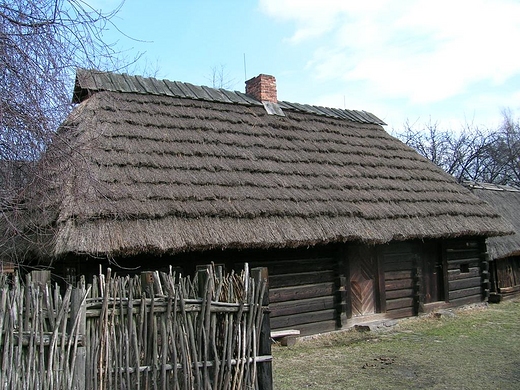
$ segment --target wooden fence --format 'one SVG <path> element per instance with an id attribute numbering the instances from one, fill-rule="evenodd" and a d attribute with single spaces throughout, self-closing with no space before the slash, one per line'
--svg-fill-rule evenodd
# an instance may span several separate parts
<path id="1" fill-rule="evenodd" d="M 272 389 L 269 317 L 267 313 L 267 272 L 265 268 L 248 271 L 247 265 L 241 274 L 222 275 L 220 268 L 209 266 L 198 270 L 194 278 L 169 273 L 149 272 L 133 277 L 112 277 L 110 270 L 94 278 L 92 283 L 86 287 L 82 279 L 77 289 L 70 287 L 62 294 L 59 288 L 37 282 L 28 277 L 24 285 L 16 278 L 10 281 L 0 275 L 0 388 L 5 389 L 255 389 Z"/>

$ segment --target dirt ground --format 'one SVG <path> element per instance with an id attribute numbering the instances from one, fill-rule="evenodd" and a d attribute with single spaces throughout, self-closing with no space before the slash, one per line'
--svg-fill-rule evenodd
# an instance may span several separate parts
<path id="1" fill-rule="evenodd" d="M 496 304 L 476 306 L 449 312 L 439 318 L 432 315 L 400 321 L 388 331 L 362 332 L 351 330 L 300 340 L 292 347 L 273 346 L 274 387 L 278 390 L 309 389 L 495 389 L 520 389 L 520 298 Z"/>

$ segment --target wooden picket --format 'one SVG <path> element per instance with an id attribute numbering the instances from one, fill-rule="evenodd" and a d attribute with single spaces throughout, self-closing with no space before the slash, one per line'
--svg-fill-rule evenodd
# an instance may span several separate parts
<path id="1" fill-rule="evenodd" d="M 170 389 L 272 389 L 271 362 L 269 343 L 268 315 L 266 315 L 267 275 L 264 269 L 248 270 L 247 265 L 240 275 L 234 273 L 224 276 L 219 268 L 208 266 L 199 269 L 194 278 L 168 273 L 151 272 L 133 277 L 113 277 L 110 270 L 93 278 L 92 284 L 86 286 L 82 278 L 78 288 L 70 288 L 60 293 L 58 286 L 33 282 L 29 276 L 24 285 L 15 277 L 8 286 L 7 278 L 0 279 L 0 386 L 4 389 Z"/>

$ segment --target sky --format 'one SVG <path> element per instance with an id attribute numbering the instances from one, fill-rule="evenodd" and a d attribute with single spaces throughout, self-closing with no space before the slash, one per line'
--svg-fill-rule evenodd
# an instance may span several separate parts
<path id="1" fill-rule="evenodd" d="M 112 27 L 103 36 L 109 42 L 115 42 L 129 60 L 142 53 L 137 63 L 130 68 L 129 73 L 150 75 L 171 80 L 211 86 L 213 69 L 222 70 L 230 89 L 244 91 L 244 81 L 262 73 L 276 76 L 279 100 L 325 106 L 369 111 L 386 122 L 388 131 L 400 131 L 406 122 L 418 127 L 434 122 L 444 129 L 458 130 L 466 126 L 494 129 L 501 123 L 504 110 L 508 110 L 517 118 L 520 114 L 520 0 L 297 0 L 126 0 L 114 21 L 121 33 Z M 119 0 L 87 0 L 93 7 L 107 11 L 117 6 Z"/>

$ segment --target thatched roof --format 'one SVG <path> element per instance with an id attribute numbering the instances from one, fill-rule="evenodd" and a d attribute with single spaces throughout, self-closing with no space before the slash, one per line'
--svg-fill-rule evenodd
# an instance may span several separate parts
<path id="1" fill-rule="evenodd" d="M 492 259 L 502 258 L 512 256 L 520 256 L 520 188 L 510 186 L 473 182 L 466 182 L 465 185 L 478 197 L 493 206 L 499 214 L 500 214 L 514 226 L 515 234 L 502 237 L 492 237 L 487 240 L 487 245 L 489 254 Z"/>
<path id="2" fill-rule="evenodd" d="M 248 248 L 293 247 L 355 240 L 373 243 L 383 243 L 396 240 L 468 236 L 491 236 L 505 234 L 511 229 L 494 210 L 457 183 L 453 178 L 384 131 L 378 118 L 364 111 L 341 110 L 279 102 L 285 116 L 268 115 L 263 104 L 244 94 L 179 83 L 79 70 L 74 99 L 81 102 L 63 125 L 45 159 L 46 171 L 52 180 L 42 183 L 34 191 L 40 207 L 27 206 L 32 210 L 30 224 L 39 231 L 35 241 L 41 251 L 43 241 L 48 255 L 56 256 L 71 252 L 103 255 L 136 254 L 143 252 L 168 253 L 215 248 Z"/>

